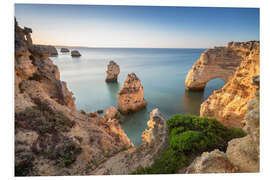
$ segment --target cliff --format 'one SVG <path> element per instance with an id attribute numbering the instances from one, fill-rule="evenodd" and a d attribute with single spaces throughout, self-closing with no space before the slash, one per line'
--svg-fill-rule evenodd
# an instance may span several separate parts
<path id="1" fill-rule="evenodd" d="M 251 53 L 252 49 L 257 48 L 260 43 L 251 41 L 243 43 L 232 42 L 228 43 L 226 47 L 216 47 L 211 49 L 207 49 L 206 51 L 202 53 L 199 60 L 195 62 L 191 70 L 189 71 L 185 82 L 187 90 L 203 90 L 208 82 L 213 79 L 217 78 L 221 78 L 226 82 L 228 82 L 230 78 L 235 72 L 238 67 L 242 61 L 244 59 Z"/>
<path id="2" fill-rule="evenodd" d="M 15 175 L 20 176 L 65 175 L 80 175 L 91 174 L 92 170 L 109 157 L 134 146 L 121 128 L 118 121 L 112 120 L 108 121 L 104 118 L 99 116 L 94 116 L 76 110 L 75 99 L 72 94 L 68 89 L 66 83 L 60 80 L 60 73 L 58 69 L 48 57 L 48 53 L 32 44 L 31 34 L 32 30 L 28 28 L 21 29 L 15 19 Z"/>
<path id="3" fill-rule="evenodd" d="M 260 74 L 260 70 L 259 66 L 260 60 L 260 42 L 248 42 L 246 43 L 230 43 L 226 46 L 235 49 L 235 48 L 242 52 L 245 51 L 241 49 L 248 49 L 248 51 L 242 55 L 242 60 L 240 64 L 236 69 L 234 74 L 228 80 L 224 87 L 216 91 L 205 101 L 201 105 L 200 111 L 200 115 L 212 118 L 216 118 L 218 120 L 223 124 L 227 126 L 237 127 L 241 127 L 245 124 L 244 117 L 246 113 L 249 100 L 253 98 L 255 93 L 256 89 L 252 84 L 252 77 Z"/>
<path id="4" fill-rule="evenodd" d="M 218 150 L 215 150 L 211 152 L 205 152 L 200 156 L 195 159 L 191 165 L 187 168 L 186 173 L 209 173 L 242 172 L 259 172 L 260 166 L 260 94 L 259 85 L 260 83 L 259 76 L 254 76 L 252 85 L 256 89 L 254 98 L 251 99 L 248 103 L 248 108 L 244 118 L 246 123 L 243 129 L 244 129 L 247 135 L 245 137 L 232 139 L 228 144 L 226 152 L 222 152 Z"/>

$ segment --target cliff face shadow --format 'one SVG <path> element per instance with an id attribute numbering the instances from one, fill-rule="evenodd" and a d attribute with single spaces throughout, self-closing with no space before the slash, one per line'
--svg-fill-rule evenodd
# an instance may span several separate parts
<path id="1" fill-rule="evenodd" d="M 183 109 L 184 107 L 184 112 L 186 112 L 186 114 L 200 115 L 200 106 L 203 101 L 204 93 L 204 91 L 185 91 L 185 92 L 182 99 L 182 104 L 184 104 Z"/>

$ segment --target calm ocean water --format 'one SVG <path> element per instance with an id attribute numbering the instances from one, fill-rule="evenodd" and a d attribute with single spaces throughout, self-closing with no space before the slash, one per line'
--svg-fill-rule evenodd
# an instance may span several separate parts
<path id="1" fill-rule="evenodd" d="M 131 115 L 121 117 L 123 121 L 122 127 L 128 136 L 135 145 L 141 144 L 141 134 L 147 127 L 147 122 L 149 119 L 149 114 L 154 108 L 158 108 L 168 118 L 177 113 L 199 115 L 200 105 L 213 91 L 222 87 L 225 83 L 220 79 L 216 79 L 208 82 L 204 92 L 185 92 L 185 79 L 189 69 L 205 49 L 160 49 L 126 48 L 75 48 L 81 52 L 82 56 L 78 58 L 72 58 L 69 53 L 60 53 L 60 49 L 57 49 L 60 55 L 51 58 L 54 62 L 60 68 L 61 80 L 66 81 L 69 89 L 73 92 L 76 99 L 77 110 L 82 109 L 87 112 L 93 112 L 99 109 L 105 109 L 112 105 L 117 106 L 117 94 L 125 79 L 128 73 L 135 72 L 141 81 L 144 88 L 145 99 L 148 103 L 147 108 Z M 107 65 L 110 60 L 114 60 L 120 67 L 120 74 L 118 78 L 118 83 L 105 83 L 106 71 Z"/>

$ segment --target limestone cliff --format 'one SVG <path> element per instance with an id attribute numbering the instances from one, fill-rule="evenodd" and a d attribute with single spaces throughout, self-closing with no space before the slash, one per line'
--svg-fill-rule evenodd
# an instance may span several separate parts
<path id="1" fill-rule="evenodd" d="M 191 165 L 187 168 L 186 173 L 214 173 L 237 172 L 259 172 L 260 166 L 260 106 L 259 83 L 260 81 L 258 75 L 253 78 L 253 85 L 256 90 L 254 98 L 249 101 L 248 106 L 247 112 L 245 115 L 245 119 L 246 123 L 244 129 L 247 134 L 245 137 L 233 139 L 229 141 L 226 153 L 216 150 L 208 153 L 208 152 L 203 153 L 201 156 L 197 157 Z"/>
<path id="2" fill-rule="evenodd" d="M 206 51 L 202 53 L 199 60 L 195 63 L 190 71 L 189 71 L 185 82 L 187 90 L 203 90 L 207 82 L 211 80 L 217 78 L 222 78 L 226 83 L 235 72 L 237 68 L 240 64 L 242 60 L 248 56 L 254 48 L 258 48 L 259 44 L 258 42 L 251 41 L 244 43 L 238 43 L 234 42 L 228 43 L 226 47 L 216 47 L 211 49 L 207 49 Z"/>
<path id="3" fill-rule="evenodd" d="M 123 86 L 120 90 L 117 98 L 118 108 L 121 113 L 126 114 L 140 110 L 146 107 L 147 103 L 144 98 L 144 90 L 140 80 L 139 79 L 134 72 L 130 74 L 128 74 L 128 76 L 125 81 Z"/>
<path id="4" fill-rule="evenodd" d="M 260 42 L 248 42 L 246 43 L 228 43 L 227 47 L 237 48 L 242 52 L 247 49 L 249 50 L 242 55 L 242 60 L 240 64 L 236 69 L 235 73 L 231 76 L 227 82 L 224 87 L 216 91 L 205 101 L 201 105 L 200 111 L 200 115 L 212 118 L 216 118 L 218 120 L 223 124 L 227 126 L 240 127 L 246 123 L 243 121 L 246 113 L 249 100 L 253 98 L 255 93 L 256 89 L 252 84 L 252 77 L 260 74 L 260 70 L 259 66 L 260 60 Z"/>
<path id="5" fill-rule="evenodd" d="M 15 175 L 20 176 L 61 175 L 80 175 L 91 174 L 92 170 L 109 157 L 133 146 L 121 127 L 118 121 L 113 120 L 107 121 L 105 118 L 97 116 L 93 117 L 89 114 L 78 111 L 77 112 L 72 94 L 68 89 L 66 83 L 60 80 L 60 74 L 58 69 L 48 57 L 48 54 L 33 47 L 30 28 L 21 29 L 15 21 Z"/>

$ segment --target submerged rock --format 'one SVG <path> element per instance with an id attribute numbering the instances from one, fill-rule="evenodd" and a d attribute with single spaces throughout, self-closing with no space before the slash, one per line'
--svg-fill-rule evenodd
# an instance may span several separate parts
<path id="1" fill-rule="evenodd" d="M 61 48 L 60 52 L 69 52 L 71 51 L 67 48 Z"/>
<path id="2" fill-rule="evenodd" d="M 144 90 L 140 80 L 138 78 L 135 73 L 130 73 L 132 74 L 128 74 L 128 76 L 125 81 L 123 86 L 120 90 L 118 94 L 117 100 L 118 104 L 118 109 L 121 113 L 126 114 L 138 111 L 146 107 L 147 103 L 144 98 Z"/>
<path id="3" fill-rule="evenodd" d="M 107 74 L 106 78 L 106 82 L 117 82 L 117 79 L 120 72 L 120 68 L 118 64 L 113 61 L 110 61 L 107 67 L 107 71 L 106 72 Z"/>
<path id="4" fill-rule="evenodd" d="M 71 56 L 74 57 L 80 57 L 81 55 L 79 51 L 78 50 L 75 50 L 71 51 Z"/>

